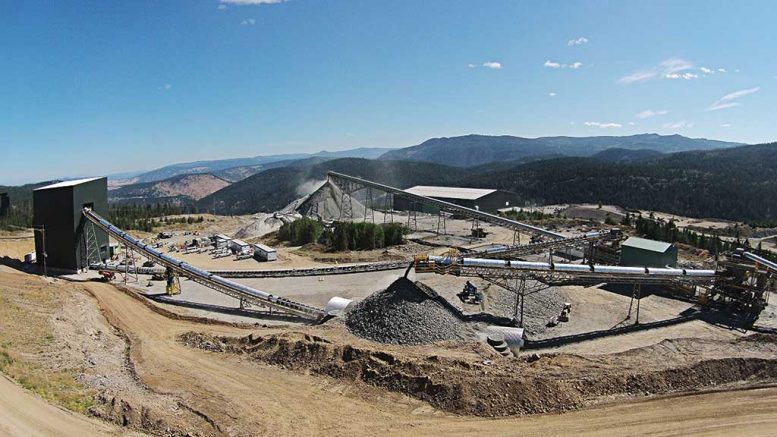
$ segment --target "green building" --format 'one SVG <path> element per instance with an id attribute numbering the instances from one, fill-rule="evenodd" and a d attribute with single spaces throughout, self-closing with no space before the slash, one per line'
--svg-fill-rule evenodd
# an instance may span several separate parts
<path id="1" fill-rule="evenodd" d="M 673 267 L 677 265 L 678 253 L 677 248 L 669 243 L 634 237 L 630 237 L 621 244 L 621 265 L 627 266 L 650 267 L 662 267 L 669 266 Z"/>

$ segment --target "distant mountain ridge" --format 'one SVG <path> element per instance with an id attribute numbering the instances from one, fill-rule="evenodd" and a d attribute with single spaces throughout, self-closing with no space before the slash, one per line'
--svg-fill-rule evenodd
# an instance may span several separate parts
<path id="1" fill-rule="evenodd" d="M 514 161 L 543 155 L 590 156 L 607 149 L 618 148 L 628 150 L 646 149 L 662 153 L 671 153 L 694 150 L 703 150 L 727 148 L 742 144 L 715 140 L 689 138 L 679 135 L 642 134 L 629 136 L 557 137 L 526 138 L 511 136 L 473 135 L 445 138 L 432 138 L 418 145 L 386 152 L 379 158 L 386 160 L 406 160 L 430 162 L 459 167 L 471 167 L 495 162 Z"/>
<path id="2" fill-rule="evenodd" d="M 272 164 L 279 163 L 286 164 L 296 160 L 317 157 L 328 159 L 347 157 L 374 159 L 393 149 L 390 148 L 374 148 L 364 147 L 335 152 L 323 151 L 315 153 L 282 154 L 218 160 L 211 160 L 172 164 L 161 168 L 137 174 L 130 178 L 112 181 L 112 186 L 117 186 L 140 183 L 155 182 L 181 175 L 210 173 L 228 180 L 236 181 L 238 177 L 254 174 L 259 171 L 277 166 Z"/>

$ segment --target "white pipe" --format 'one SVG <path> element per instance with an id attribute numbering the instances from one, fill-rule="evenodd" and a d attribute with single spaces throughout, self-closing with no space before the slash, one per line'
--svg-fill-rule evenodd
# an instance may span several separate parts
<path id="1" fill-rule="evenodd" d="M 653 276 L 676 277 L 690 276 L 697 277 L 713 277 L 717 274 L 715 270 L 708 270 L 644 267 L 634 267 L 599 265 L 569 264 L 504 260 L 481 259 L 475 258 L 454 258 L 447 256 L 429 256 L 427 260 L 437 264 L 450 265 L 460 262 L 463 266 L 470 267 L 501 268 L 532 271 L 550 271 L 584 273 L 599 273 L 629 276 Z"/>

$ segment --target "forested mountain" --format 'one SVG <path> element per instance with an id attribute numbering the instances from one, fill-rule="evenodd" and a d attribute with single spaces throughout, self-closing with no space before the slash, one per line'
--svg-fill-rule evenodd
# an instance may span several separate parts
<path id="1" fill-rule="evenodd" d="M 627 163 L 642 162 L 662 158 L 665 154 L 654 150 L 644 149 L 638 149 L 634 150 L 618 148 L 611 148 L 597 153 L 591 156 L 592 158 L 605 161 L 623 163 Z"/>
<path id="2" fill-rule="evenodd" d="M 697 217 L 713 217 L 754 222 L 777 222 L 777 142 L 719 150 L 676 153 L 644 163 L 613 163 L 590 158 L 562 158 L 531 163 L 492 173 L 480 173 L 460 180 L 459 185 L 503 189 L 517 192 L 528 202 L 542 203 L 597 202 L 611 203 L 627 207 L 649 209 Z"/>
<path id="3" fill-rule="evenodd" d="M 349 159 L 341 159 L 305 166 L 274 169 L 262 172 L 202 199 L 198 206 L 212 210 L 213 204 L 220 213 L 242 213 L 277 210 L 305 193 L 299 188 L 325 179 L 328 169 L 404 188 L 419 184 L 465 186 L 502 189 L 516 192 L 528 203 L 606 202 L 632 208 L 649 209 L 699 217 L 714 217 L 756 222 L 777 222 L 777 152 L 776 143 L 716 150 L 684 152 L 658 156 L 654 159 L 621 162 L 584 157 L 568 157 L 548 159 L 525 163 L 497 163 L 464 169 L 420 162 Z"/>
<path id="4" fill-rule="evenodd" d="M 510 136 L 497 136 L 471 135 L 448 138 L 434 138 L 415 146 L 390 151 L 381 156 L 381 159 L 423 161 L 461 167 L 469 167 L 495 162 L 513 161 L 532 157 L 554 155 L 577 156 L 589 156 L 607 149 L 616 148 L 631 150 L 645 149 L 665 153 L 694 150 L 716 149 L 736 146 L 740 144 L 706 139 L 694 139 L 676 135 L 641 134 L 629 136 L 567 137 L 552 137 L 526 138 Z"/>

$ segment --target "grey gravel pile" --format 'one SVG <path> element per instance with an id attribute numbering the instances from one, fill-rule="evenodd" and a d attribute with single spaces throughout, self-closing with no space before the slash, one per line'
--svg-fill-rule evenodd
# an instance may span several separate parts
<path id="1" fill-rule="evenodd" d="M 350 331 L 357 336 L 382 343 L 409 345 L 425 344 L 441 341 L 474 339 L 475 334 L 468 324 L 447 308 L 423 292 L 412 281 L 401 277 L 386 289 L 375 293 L 355 305 L 347 314 L 345 322 Z"/>
<path id="2" fill-rule="evenodd" d="M 546 325 L 550 319 L 560 314 L 566 300 L 556 288 L 550 288 L 526 296 L 524 306 L 524 327 L 528 336 L 535 337 L 550 329 Z M 488 303 L 487 311 L 495 315 L 513 318 L 515 313 L 516 294 L 497 287 L 491 287 Z"/>

